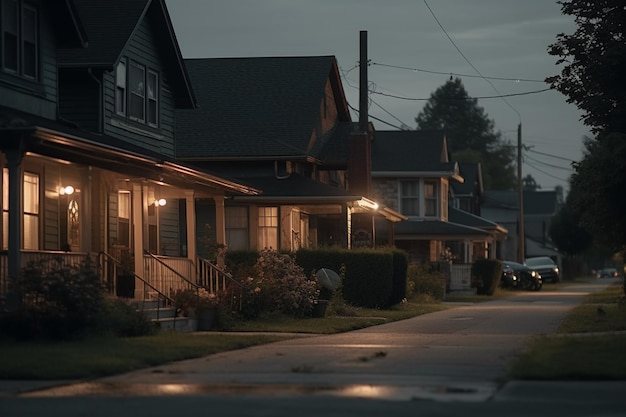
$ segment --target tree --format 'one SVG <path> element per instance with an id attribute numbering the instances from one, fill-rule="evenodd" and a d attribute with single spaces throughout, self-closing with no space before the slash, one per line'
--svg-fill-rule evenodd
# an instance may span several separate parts
<path id="1" fill-rule="evenodd" d="M 582 120 L 596 133 L 606 130 L 616 132 L 626 132 L 626 109 L 623 104 L 626 94 L 626 82 L 624 76 L 626 72 L 626 41 L 624 33 L 624 27 L 626 20 L 626 9 L 624 0 L 568 0 L 559 2 L 563 14 L 574 16 L 578 29 L 572 34 L 557 34 L 557 41 L 548 48 L 549 54 L 560 57 L 556 64 L 566 64 L 560 75 L 547 78 L 546 82 L 568 97 L 568 102 L 576 104 L 584 113 Z"/>
<path id="2" fill-rule="evenodd" d="M 579 255 L 586 251 L 592 244 L 592 235 L 580 226 L 580 217 L 578 213 L 572 209 L 571 204 L 574 195 L 571 191 L 567 198 L 566 204 L 562 205 L 558 212 L 552 219 L 550 224 L 549 235 L 552 241 L 560 251 L 568 255 Z"/>
<path id="3" fill-rule="evenodd" d="M 570 207 L 580 216 L 580 224 L 593 235 L 597 241 L 617 251 L 623 249 L 626 245 L 626 175 L 626 134 L 613 133 L 596 139 L 587 138 L 585 145 L 586 149 L 583 160 L 575 164 L 575 172 L 570 179 L 571 189 Z"/>
<path id="4" fill-rule="evenodd" d="M 536 181 L 532 175 L 528 174 L 522 179 L 523 189 L 525 190 L 532 191 L 536 191 L 540 189 L 541 189 L 541 187 Z"/>
<path id="5" fill-rule="evenodd" d="M 478 105 L 476 99 L 470 98 L 460 79 L 456 78 L 448 81 L 434 92 L 421 111 L 415 119 L 418 129 L 439 129 L 445 131 L 451 153 L 452 159 L 461 162 L 480 162 L 483 167 L 485 187 L 489 189 L 509 189 L 516 187 L 515 162 L 515 152 L 510 143 L 502 141 L 500 132 L 494 132 L 494 124 L 485 113 L 483 108 Z"/>

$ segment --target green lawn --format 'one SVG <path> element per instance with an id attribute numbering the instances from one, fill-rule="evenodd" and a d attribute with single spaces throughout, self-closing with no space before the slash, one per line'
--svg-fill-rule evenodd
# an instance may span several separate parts
<path id="1" fill-rule="evenodd" d="M 626 362 L 623 358 L 626 347 L 626 308 L 622 284 L 615 284 L 602 291 L 589 295 L 582 304 L 573 309 L 563 322 L 555 335 L 544 336 L 532 340 L 524 353 L 512 363 L 509 376 L 513 379 L 607 380 L 626 379 Z"/>

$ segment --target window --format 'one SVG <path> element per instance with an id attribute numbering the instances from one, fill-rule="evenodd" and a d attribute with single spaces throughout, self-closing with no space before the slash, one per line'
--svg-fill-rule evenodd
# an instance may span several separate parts
<path id="1" fill-rule="evenodd" d="M 119 114 L 125 115 L 126 111 L 126 62 L 123 60 L 118 63 L 116 70 L 116 112 Z"/>
<path id="2" fill-rule="evenodd" d="M 278 250 L 278 207 L 259 207 L 259 220 L 258 243 L 258 249 L 273 249 Z"/>
<path id="3" fill-rule="evenodd" d="M 130 95 L 129 104 L 129 117 L 132 119 L 143 122 L 145 119 L 145 68 L 138 64 L 131 62 L 129 78 Z"/>
<path id="4" fill-rule="evenodd" d="M 400 183 L 400 209 L 403 214 L 407 216 L 419 216 L 419 181 L 404 181 Z"/>
<path id="5" fill-rule="evenodd" d="M 147 93 L 148 91 L 147 100 L 147 122 L 149 125 L 156 126 L 158 123 L 158 101 L 157 97 L 158 87 L 158 74 L 152 71 L 148 71 L 147 82 Z"/>
<path id="6" fill-rule="evenodd" d="M 159 75 L 155 70 L 148 69 L 143 65 L 139 63 L 122 59 L 118 64 L 116 68 L 116 90 L 115 94 L 116 98 L 116 113 L 120 115 L 126 116 L 135 121 L 147 124 L 154 127 L 158 127 L 159 117 Z"/>
<path id="7" fill-rule="evenodd" d="M 38 79 L 38 10 L 34 7 L 17 0 L 0 0 L 0 27 L 1 37 L 0 42 L 1 58 L 1 67 L 3 71 L 15 74 L 30 79 Z"/>
<path id="8" fill-rule="evenodd" d="M 225 207 L 225 221 L 226 241 L 229 248 L 235 250 L 248 249 L 248 212 L 246 207 Z"/>
<path id="9" fill-rule="evenodd" d="M 23 205 L 24 216 L 23 223 L 23 248 L 29 250 L 35 250 L 39 249 L 39 176 L 36 174 L 24 172 L 23 189 L 24 200 Z"/>
<path id="10" fill-rule="evenodd" d="M 9 172 L 8 168 L 3 168 L 2 173 L 3 176 L 2 181 L 2 229 L 3 233 L 2 240 L 2 250 L 8 250 L 8 228 L 9 206 Z"/>
<path id="11" fill-rule="evenodd" d="M 437 193 L 437 182 L 433 181 L 424 181 L 424 198 L 425 208 L 424 217 L 434 217 L 438 215 L 438 211 L 437 206 L 438 202 Z"/>

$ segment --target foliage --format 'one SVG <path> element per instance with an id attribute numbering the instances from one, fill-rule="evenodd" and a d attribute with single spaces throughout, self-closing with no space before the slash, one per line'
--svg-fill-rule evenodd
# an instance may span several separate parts
<path id="1" fill-rule="evenodd" d="M 580 216 L 571 206 L 574 194 L 577 190 L 572 190 L 567 197 L 566 204 L 562 205 L 557 213 L 551 220 L 549 232 L 550 239 L 559 249 L 559 251 L 569 255 L 574 255 L 581 254 L 591 246 L 592 240 L 590 233 L 580 226 Z"/>
<path id="2" fill-rule="evenodd" d="M 477 288 L 477 294 L 484 295 L 493 295 L 500 282 L 502 274 L 502 262 L 497 260 L 483 259 L 477 259 L 472 265 L 471 276 L 472 274 L 472 286 Z"/>
<path id="3" fill-rule="evenodd" d="M 488 118 L 482 107 L 478 106 L 476 99 L 470 98 L 460 78 L 448 81 L 433 93 L 416 119 L 418 129 L 430 129 L 445 130 L 449 148 L 452 154 L 452 159 L 461 162 L 482 163 L 485 187 L 489 189 L 509 189 L 514 187 L 516 183 L 514 148 L 510 144 L 502 140 L 500 132 L 494 132 L 494 122 Z"/>
<path id="4" fill-rule="evenodd" d="M 257 317 L 263 312 L 278 312 L 297 317 L 303 317 L 311 314 L 315 300 L 318 298 L 319 292 L 317 282 L 308 277 L 290 254 L 282 254 L 273 250 L 267 249 L 261 251 L 254 267 L 253 275 L 248 277 L 244 283 L 247 290 L 243 297 L 243 306 L 242 313 L 247 317 Z"/>
<path id="5" fill-rule="evenodd" d="M 58 258 L 47 258 L 39 261 L 31 262 L 22 271 L 22 276 L 18 283 L 17 291 L 20 296 L 20 305 L 6 320 L 4 330 L 18 338 L 31 339 L 69 339 L 83 336 L 95 323 L 104 306 L 104 288 L 92 260 L 88 257 L 78 265 L 71 265 Z"/>
<path id="6" fill-rule="evenodd" d="M 556 42 L 549 47 L 548 53 L 558 57 L 557 64 L 565 64 L 559 75 L 545 79 L 551 86 L 568 97 L 568 102 L 573 103 L 584 112 L 582 119 L 596 134 L 605 131 L 626 133 L 626 108 L 623 103 L 626 96 L 626 82 L 623 76 L 626 71 L 626 45 L 623 25 L 626 20 L 626 11 L 623 0 L 565 0 L 558 2 L 564 15 L 574 16 L 577 28 L 573 34 L 558 34 Z"/>
<path id="7" fill-rule="evenodd" d="M 202 311 L 217 308 L 219 304 L 219 299 L 217 295 L 210 292 L 204 288 L 192 289 L 176 290 L 173 295 L 176 310 L 186 317 L 196 317 Z"/>
<path id="8" fill-rule="evenodd" d="M 157 327 L 147 319 L 145 315 L 134 306 L 126 301 L 122 299 L 114 297 L 106 297 L 103 308 L 96 321 L 93 333 L 100 335 L 109 335 L 119 337 L 134 337 L 151 335 L 157 333 Z"/>
<path id="9" fill-rule="evenodd" d="M 571 178 L 572 197 L 570 206 L 580 217 L 580 224 L 593 235 L 596 240 L 616 250 L 621 250 L 626 244 L 626 195 L 624 191 L 626 187 L 626 178 L 624 174 L 626 170 L 626 134 L 610 134 L 595 140 L 588 139 L 585 144 L 586 150 L 583 160 L 576 164 L 576 171 Z"/>
<path id="10" fill-rule="evenodd" d="M 446 278 L 445 274 L 433 270 L 426 264 L 420 264 L 412 263 L 408 265 L 407 278 L 407 298 L 412 299 L 416 298 L 426 302 L 429 302 L 442 300 L 445 293 Z"/>
<path id="11" fill-rule="evenodd" d="M 200 248 L 202 248 L 205 254 L 206 259 L 212 262 L 216 262 L 218 258 L 224 254 L 227 248 L 225 244 L 217 242 L 216 234 L 211 225 L 207 223 L 204 226 L 204 232 L 198 236 L 198 240 L 200 244 Z"/>

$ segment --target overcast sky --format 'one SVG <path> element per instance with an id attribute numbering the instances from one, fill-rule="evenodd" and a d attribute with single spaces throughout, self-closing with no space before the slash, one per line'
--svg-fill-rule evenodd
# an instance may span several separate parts
<path id="1" fill-rule="evenodd" d="M 551 0 L 211 0 L 166 0 L 179 44 L 184 58 L 335 55 L 343 75 L 343 85 L 349 104 L 357 110 L 359 74 L 358 70 L 360 30 L 368 31 L 368 77 L 373 91 L 369 112 L 376 130 L 391 130 L 403 125 L 416 128 L 415 118 L 432 92 L 444 84 L 451 74 L 459 74 L 469 95 L 476 98 L 505 139 L 517 144 L 517 127 L 521 123 L 523 144 L 532 148 L 525 155 L 522 175 L 531 174 L 545 191 L 560 185 L 567 189 L 567 179 L 572 172 L 569 162 L 582 158 L 582 137 L 591 133 L 580 121 L 581 112 L 557 91 L 531 93 L 548 88 L 544 82 L 535 82 L 560 73 L 555 57 L 549 55 L 546 50 L 560 32 L 571 33 L 575 30 L 573 18 L 561 15 L 560 6 Z M 523 94 L 502 98 L 480 98 L 512 94 Z M 352 117 L 356 122 L 359 116 L 353 111 Z M 394 98 L 389 95 L 411 99 Z"/>

